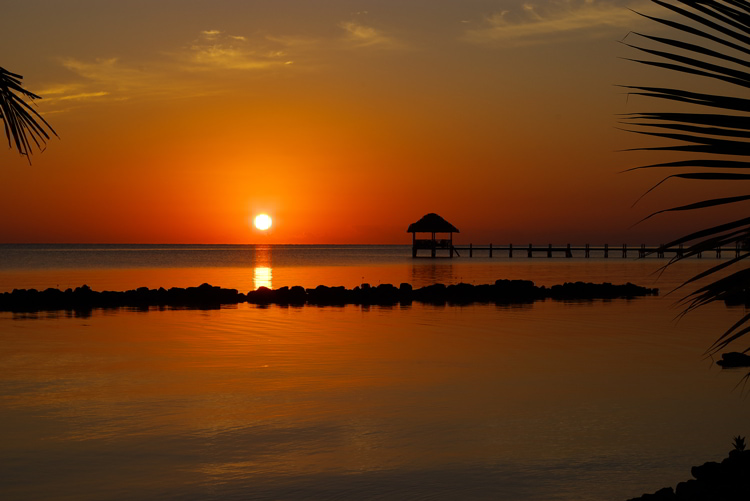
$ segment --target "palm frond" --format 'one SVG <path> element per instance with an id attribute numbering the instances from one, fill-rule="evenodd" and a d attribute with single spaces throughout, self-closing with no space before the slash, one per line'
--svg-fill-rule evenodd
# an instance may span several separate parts
<path id="1" fill-rule="evenodd" d="M 686 173 L 674 174 L 667 176 L 649 189 L 634 202 L 633 206 L 637 204 L 640 200 L 661 185 L 670 179 L 677 178 L 681 179 L 704 180 L 719 180 L 726 181 L 730 180 L 735 181 L 746 180 L 750 180 L 750 174 L 719 172 L 699 172 L 695 173 Z"/>
<path id="2" fill-rule="evenodd" d="M 708 135 L 728 137 L 739 138 L 750 138 L 750 131 L 732 128 L 726 128 L 678 123 L 663 123 L 653 122 L 655 123 L 645 122 L 627 122 L 630 126 L 641 127 L 648 127 L 656 129 L 669 129 L 692 133 L 697 138 L 702 137 L 699 135 Z M 743 144 L 740 144 L 740 147 L 748 147 Z"/>
<path id="3" fill-rule="evenodd" d="M 657 211 L 643 218 L 640 222 L 642 222 L 654 216 L 667 212 L 681 211 L 701 209 L 746 201 L 750 199 L 750 195 L 740 195 L 742 196 L 728 197 L 723 197 L 715 199 L 704 200 L 697 202 L 685 205 Z"/>
<path id="4" fill-rule="evenodd" d="M 631 92 L 630 94 L 671 100 L 681 102 L 687 104 L 692 104 L 719 108 L 730 111 L 750 112 L 750 100 L 742 98 L 714 95 L 695 92 L 684 91 L 677 89 L 673 89 L 657 87 L 629 86 L 620 86 L 624 88 L 636 90 L 640 92 Z"/>
<path id="5" fill-rule="evenodd" d="M 678 168 L 693 167 L 706 168 L 729 169 L 742 169 L 747 168 L 747 162 L 745 161 L 722 160 L 710 159 L 693 159 L 691 160 L 687 160 L 667 162 L 636 167 L 624 170 L 621 172 L 629 172 L 642 169 L 657 168 Z"/>
<path id="6" fill-rule="evenodd" d="M 677 113 L 671 112 L 667 113 L 649 112 L 645 113 L 631 113 L 622 115 L 629 119 L 641 119 L 666 121 L 676 123 L 683 123 L 718 127 L 724 129 L 728 129 L 732 128 L 744 130 L 750 128 L 750 116 L 739 116 L 715 114 L 685 113 Z"/>
<path id="7" fill-rule="evenodd" d="M 651 147 L 633 148 L 627 151 L 667 150 L 676 151 L 693 152 L 720 155 L 750 155 L 750 143 L 742 141 L 727 140 L 695 135 L 666 133 L 637 130 L 625 129 L 626 131 L 644 135 L 659 137 L 679 141 L 687 144 L 658 147 Z"/>
<path id="8" fill-rule="evenodd" d="M 10 148 L 15 147 L 20 154 L 30 159 L 34 144 L 38 149 L 43 150 L 46 143 L 50 138 L 48 131 L 56 136 L 56 132 L 38 112 L 23 99 L 26 98 L 30 100 L 41 99 L 41 97 L 23 88 L 21 81 L 23 77 L 0 67 L 0 118 L 3 122 L 5 133 Z"/>
<path id="9" fill-rule="evenodd" d="M 737 95 L 699 92 L 687 89 L 633 85 L 623 86 L 632 95 L 680 105 L 690 109 L 683 112 L 640 112 L 621 115 L 620 121 L 625 131 L 669 141 L 663 145 L 634 148 L 628 151 L 664 151 L 693 157 L 633 167 L 625 171 L 660 168 L 676 169 L 680 172 L 666 176 L 646 192 L 644 196 L 668 180 L 674 178 L 701 182 L 716 181 L 736 183 L 750 179 L 750 174 L 741 170 L 750 168 L 750 99 L 746 98 L 750 79 L 750 4 L 744 0 L 650 0 L 670 12 L 669 18 L 641 15 L 671 30 L 672 35 L 666 37 L 635 33 L 636 40 L 622 43 L 646 56 L 630 61 L 708 82 L 720 82 L 738 90 Z M 736 269 L 747 262 L 750 252 L 745 251 L 733 258 L 693 276 L 675 290 L 732 270 L 727 276 L 716 278 L 686 295 L 681 301 L 684 308 L 682 315 L 715 301 L 750 301 L 750 268 Z M 668 261 L 662 270 L 683 259 L 720 247 L 734 245 L 738 250 L 750 241 L 750 216 L 694 231 L 663 245 L 661 249 L 685 244 L 688 248 Z M 646 216 L 645 220 L 662 213 L 699 210 L 750 201 L 750 195 L 736 195 L 701 200 L 680 206 L 660 210 Z M 709 348 L 708 353 L 712 355 L 750 332 L 750 313 L 729 329 Z"/>

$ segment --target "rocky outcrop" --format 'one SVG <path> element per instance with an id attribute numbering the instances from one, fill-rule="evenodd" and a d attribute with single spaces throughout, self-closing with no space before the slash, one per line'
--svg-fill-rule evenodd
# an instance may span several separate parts
<path id="1" fill-rule="evenodd" d="M 372 287 L 366 284 L 353 288 L 320 286 L 306 289 L 299 286 L 278 288 L 274 290 L 264 287 L 244 294 L 235 289 L 225 289 L 205 284 L 198 287 L 161 289 L 140 288 L 121 292 L 106 291 L 96 292 L 85 285 L 74 290 L 49 289 L 42 291 L 31 289 L 16 289 L 9 293 L 0 294 L 0 311 L 22 312 L 52 310 L 90 310 L 96 308 L 111 308 L 124 307 L 143 308 L 167 306 L 174 307 L 212 308 L 245 302 L 256 304 L 305 305 L 387 305 L 419 303 L 461 305 L 475 303 L 489 303 L 502 304 L 525 303 L 546 299 L 563 300 L 581 300 L 627 298 L 658 294 L 658 289 L 651 289 L 631 284 L 615 285 L 608 283 L 597 284 L 578 282 L 549 287 L 536 287 L 533 282 L 522 280 L 497 280 L 494 284 L 476 285 L 461 283 L 453 285 L 436 284 L 415 289 L 409 283 L 402 283 L 398 288 L 388 283 Z"/>
<path id="2" fill-rule="evenodd" d="M 700 466 L 696 466 L 691 469 L 691 473 L 694 478 L 677 484 L 676 488 L 669 487 L 661 489 L 653 494 L 645 494 L 640 497 L 630 499 L 630 501 L 747 501 L 750 497 L 750 451 L 732 450 L 727 457 L 721 463 L 713 462 L 707 462 Z"/>
<path id="3" fill-rule="evenodd" d="M 286 304 L 341 305 L 347 304 L 378 305 L 408 304 L 414 302 L 430 304 L 443 304 L 460 305 L 474 303 L 492 303 L 501 304 L 524 303 L 547 299 L 566 300 L 580 300 L 630 298 L 647 295 L 658 295 L 658 289 L 651 289 L 631 284 L 613 285 L 608 283 L 598 284 L 578 282 L 554 286 L 550 288 L 535 286 L 533 282 L 522 280 L 497 280 L 494 284 L 474 285 L 463 283 L 453 285 L 435 284 L 416 289 L 406 282 L 397 287 L 387 283 L 372 287 L 367 284 L 353 288 L 319 286 L 315 288 L 304 289 L 297 287 L 272 290 L 263 287 L 247 293 L 247 302 L 259 304 Z"/>
<path id="4" fill-rule="evenodd" d="M 224 289 L 204 283 L 198 287 L 160 289 L 149 289 L 145 287 L 121 292 L 111 291 L 94 291 L 86 285 L 63 291 L 52 288 L 41 291 L 33 289 L 15 289 L 10 293 L 0 294 L 0 311 L 28 312 L 32 311 L 63 310 L 85 311 L 97 308 L 117 308 L 121 307 L 146 308 L 153 306 L 161 306 L 203 308 L 219 307 L 225 304 L 236 304 L 245 300 L 245 295 L 240 293 L 235 289 Z"/>

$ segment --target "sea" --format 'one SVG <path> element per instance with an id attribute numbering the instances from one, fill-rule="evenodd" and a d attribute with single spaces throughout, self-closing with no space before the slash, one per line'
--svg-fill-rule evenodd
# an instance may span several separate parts
<path id="1" fill-rule="evenodd" d="M 660 289 L 660 295 L 631 299 L 466 305 L 326 306 L 233 305 L 217 309 L 113 309 L 73 312 L 0 313 L 0 499 L 11 500 L 472 500 L 624 500 L 690 479 L 690 467 L 726 457 L 735 435 L 750 436 L 750 403 L 743 370 L 720 370 L 705 352 L 719 335 L 745 314 L 744 308 L 715 303 L 681 317 L 679 301 L 696 286 L 677 288 L 690 277 L 733 256 L 690 258 L 662 269 L 668 261 L 654 257 L 556 257 L 474 253 L 473 257 L 412 258 L 410 246 L 282 245 L 0 245 L 0 290 L 90 287 L 95 290 L 196 286 L 205 283 L 246 292 L 261 287 L 380 284 L 491 283 L 498 279 L 526 279 L 545 286 L 574 281 L 631 283 Z"/>

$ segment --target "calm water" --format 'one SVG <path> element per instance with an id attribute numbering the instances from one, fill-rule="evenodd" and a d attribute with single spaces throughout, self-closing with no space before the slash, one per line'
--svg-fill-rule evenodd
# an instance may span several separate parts
<path id="1" fill-rule="evenodd" d="M 218 310 L 96 311 L 86 319 L 60 313 L 0 314 L 0 495 L 4 500 L 63 499 L 445 499 L 578 500 L 625 499 L 688 479 L 691 466 L 724 457 L 735 434 L 750 434 L 750 403 L 735 387 L 744 373 L 716 370 L 700 355 L 722 330 L 741 316 L 744 310 L 713 306 L 675 323 L 674 298 L 662 296 L 626 301 L 567 303 L 547 301 L 524 306 L 413 307 L 263 308 L 246 305 Z M 668 289 L 716 260 L 692 260 L 656 279 L 653 273 L 663 260 L 534 258 L 410 259 L 408 247 L 274 246 L 0 246 L 0 292 L 20 288 L 73 287 L 86 283 L 96 290 L 199 285 L 204 282 L 245 291 L 262 286 L 357 285 L 361 283 L 489 283 L 499 278 L 523 278 L 547 285 L 573 280 L 631 282 Z"/>

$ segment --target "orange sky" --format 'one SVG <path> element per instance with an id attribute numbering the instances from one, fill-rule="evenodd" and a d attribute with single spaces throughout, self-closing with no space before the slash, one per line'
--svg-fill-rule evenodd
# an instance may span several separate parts
<path id="1" fill-rule="evenodd" d="M 618 174 L 620 170 L 663 158 L 655 154 L 617 152 L 648 141 L 616 130 L 616 113 L 652 110 L 659 104 L 627 97 L 614 84 L 652 84 L 665 80 L 661 73 L 621 59 L 634 53 L 616 42 L 635 29 L 658 34 L 660 29 L 627 9 L 664 14 L 642 1 L 440 1 L 228 1 L 169 0 L 128 2 L 28 0 L 4 7 L 4 18 L 15 20 L 0 31 L 1 66 L 24 75 L 25 87 L 43 96 L 38 108 L 61 136 L 32 157 L 32 166 L 10 149 L 0 155 L 0 242 L 241 243 L 409 243 L 406 227 L 428 212 L 437 212 L 460 228 L 459 243 L 592 242 L 661 242 L 696 223 L 669 216 L 629 228 L 651 211 L 696 199 L 688 182 L 673 181 L 631 209 L 636 198 L 661 178 L 658 172 Z M 275 224 L 267 233 L 251 229 L 250 222 L 259 211 L 271 215 Z"/>

